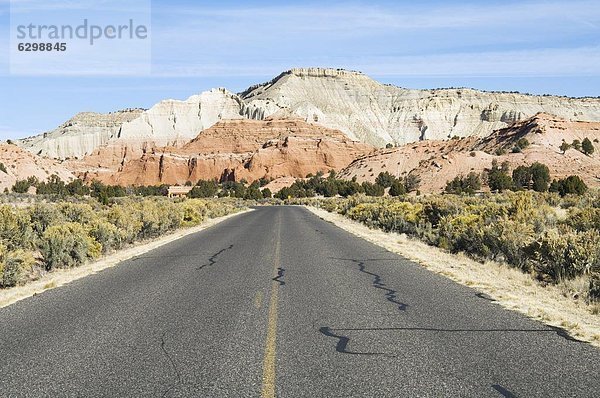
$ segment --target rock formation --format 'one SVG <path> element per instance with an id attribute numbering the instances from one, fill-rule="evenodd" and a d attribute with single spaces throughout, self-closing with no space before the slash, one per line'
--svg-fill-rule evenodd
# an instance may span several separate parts
<path id="1" fill-rule="evenodd" d="M 600 99 L 585 98 L 579 99 L 551 96 L 536 96 L 512 93 L 483 92 L 469 89 L 412 90 L 381 84 L 358 72 L 331 69 L 305 68 L 285 72 L 270 82 L 252 87 L 241 94 L 245 105 L 242 113 L 248 117 L 258 119 L 274 115 L 292 115 L 342 131 L 351 138 L 377 146 L 384 146 L 388 143 L 401 144 L 427 139 L 442 139 L 475 135 L 485 136 L 516 121 L 528 118 L 540 112 L 547 112 L 566 119 L 600 121 Z"/>
<path id="2" fill-rule="evenodd" d="M 221 121 L 199 134 L 195 139 L 184 145 L 162 147 L 153 145 L 140 150 L 110 144 L 100 148 L 93 154 L 82 159 L 66 162 L 76 174 L 89 181 L 95 179 L 109 184 L 132 185 L 183 184 L 188 181 L 195 182 L 201 179 L 236 180 L 245 179 L 250 182 L 260 178 L 301 177 L 320 171 L 340 170 L 357 157 L 372 152 L 374 148 L 366 144 L 352 141 L 339 131 L 293 119 L 255 121 L 246 119 Z"/>
<path id="3" fill-rule="evenodd" d="M 490 168 L 494 159 L 500 164 L 505 161 L 509 162 L 512 169 L 520 165 L 529 165 L 535 162 L 541 162 L 549 167 L 552 178 L 563 178 L 570 175 L 579 175 L 590 187 L 600 187 L 600 144 L 595 142 L 596 152 L 590 156 L 571 148 L 564 153 L 560 148 L 563 142 L 570 144 L 575 140 L 583 141 L 584 138 L 600 141 L 600 122 L 585 122 L 569 121 L 543 112 L 532 117 L 495 131 L 487 137 L 468 137 L 459 139 L 435 140 L 406 144 L 397 148 L 383 149 L 357 159 L 349 166 L 339 173 L 339 177 L 350 179 L 355 177 L 360 181 L 374 181 L 380 172 L 387 171 L 399 177 L 404 177 L 410 174 L 415 175 L 421 179 L 421 192 L 441 192 L 448 181 L 459 175 L 466 175 L 471 172 L 481 173 Z M 525 138 L 529 144 L 521 152 L 513 153 L 512 149 L 521 138 Z"/>
<path id="4" fill-rule="evenodd" d="M 36 136 L 15 141 L 20 146 L 37 155 L 57 159 L 64 159 L 72 157 L 80 157 L 90 153 L 95 149 L 104 144 L 117 135 L 122 124 L 138 117 L 144 111 L 140 109 L 128 109 L 120 111 L 104 114 L 89 112 L 80 113 L 54 130 Z"/>
<path id="5" fill-rule="evenodd" d="M 333 69 L 311 68 L 298 68 L 283 73 L 268 83 L 256 85 L 237 95 L 222 89 L 216 89 L 193 96 L 184 101 L 170 100 L 162 101 L 147 111 L 130 110 L 106 114 L 83 113 L 78 115 L 60 127 L 42 135 L 18 141 L 19 145 L 36 154 L 61 159 L 86 156 L 103 145 L 112 143 L 121 148 L 125 146 L 135 151 L 154 146 L 180 146 L 220 120 L 245 118 L 261 120 L 271 117 L 277 118 L 292 117 L 341 131 L 351 139 L 382 147 L 389 143 L 401 144 L 430 139 L 438 140 L 459 136 L 485 136 L 514 122 L 526 119 L 540 112 L 551 113 L 568 120 L 600 121 L 600 99 L 587 98 L 579 99 L 551 96 L 536 96 L 512 93 L 483 92 L 470 89 L 411 90 L 379 83 L 359 72 Z"/>
<path id="6" fill-rule="evenodd" d="M 58 176 L 64 181 L 71 181 L 75 176 L 67 169 L 56 161 L 49 159 L 40 157 L 22 149 L 16 145 L 0 143 L 0 162 L 3 166 L 0 166 L 0 192 L 7 188 L 10 190 L 17 180 L 22 180 L 32 176 L 36 177 L 41 181 L 45 181 L 49 177 L 54 174 Z"/>

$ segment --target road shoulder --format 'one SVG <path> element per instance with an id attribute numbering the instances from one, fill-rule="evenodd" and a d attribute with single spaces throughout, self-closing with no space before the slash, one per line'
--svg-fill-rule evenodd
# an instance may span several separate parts
<path id="1" fill-rule="evenodd" d="M 232 214 L 207 220 L 201 224 L 190 228 L 183 228 L 164 236 L 148 241 L 137 243 L 130 247 L 110 253 L 95 261 L 74 268 L 53 270 L 37 280 L 22 286 L 18 286 L 0 290 L 0 308 L 8 306 L 21 300 L 35 295 L 47 290 L 62 286 L 76 280 L 96 273 L 103 270 L 117 265 L 122 262 L 150 251 L 189 235 L 202 231 L 233 217 L 252 211 L 254 209 L 247 209 Z"/>
<path id="2" fill-rule="evenodd" d="M 306 208 L 319 217 L 363 239 L 416 262 L 427 269 L 447 277 L 456 282 L 470 287 L 482 293 L 481 297 L 495 302 L 505 308 L 517 311 L 546 324 L 566 329 L 574 338 L 589 342 L 596 347 L 600 347 L 600 315 L 591 313 L 588 305 L 563 294 L 559 286 L 542 287 L 528 275 L 504 265 L 492 262 L 480 263 L 460 254 L 455 255 L 402 235 L 369 228 L 364 225 L 331 212 L 306 205 Z"/>

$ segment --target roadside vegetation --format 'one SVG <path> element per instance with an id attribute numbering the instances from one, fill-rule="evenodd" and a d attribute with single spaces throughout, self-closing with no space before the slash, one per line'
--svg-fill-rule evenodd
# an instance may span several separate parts
<path id="1" fill-rule="evenodd" d="M 241 210 L 245 205 L 236 199 L 169 199 L 160 197 L 146 198 L 127 196 L 114 199 L 70 196 L 55 202 L 41 201 L 36 203 L 19 206 L 5 204 L 0 206 L 0 288 L 12 287 L 38 278 L 46 272 L 59 268 L 75 267 L 102 255 L 148 239 L 155 238 L 180 228 L 198 225 L 207 219 L 226 215 Z"/>
<path id="2" fill-rule="evenodd" d="M 345 198 L 294 199 L 288 202 L 316 206 L 384 231 L 404 234 L 453 253 L 462 252 L 479 261 L 484 262 L 489 260 L 506 264 L 531 275 L 543 285 L 577 280 L 585 288 L 575 294 L 593 303 L 600 299 L 600 194 L 596 192 L 583 195 L 567 195 L 563 197 L 557 192 L 537 192 L 530 190 L 489 194 L 478 197 L 451 194 L 439 195 L 374 198 L 362 195 Z"/>

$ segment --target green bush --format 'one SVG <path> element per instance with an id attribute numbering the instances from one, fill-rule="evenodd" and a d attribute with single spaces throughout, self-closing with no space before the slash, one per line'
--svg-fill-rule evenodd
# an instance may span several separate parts
<path id="1" fill-rule="evenodd" d="M 57 224 L 66 220 L 64 215 L 57 208 L 57 206 L 43 203 L 38 203 L 29 208 L 30 225 L 38 238 L 41 237 L 49 226 Z"/>
<path id="2" fill-rule="evenodd" d="M 580 177 L 574 175 L 566 178 L 565 179 L 555 180 L 552 183 L 549 190 L 552 192 L 557 192 L 563 197 L 569 194 L 583 195 L 588 189 L 587 185 L 583 181 Z"/>
<path id="3" fill-rule="evenodd" d="M 35 264 L 35 260 L 32 253 L 19 249 L 14 251 L 5 253 L 4 255 L 0 254 L 0 277 L 1 275 L 0 283 L 3 288 L 15 286 L 22 282 Z"/>
<path id="4" fill-rule="evenodd" d="M 587 155 L 589 156 L 593 154 L 595 150 L 594 146 L 587 136 L 582 142 L 581 147 L 582 152 Z"/>
<path id="5" fill-rule="evenodd" d="M 452 180 L 448 182 L 445 188 L 445 192 L 453 194 L 464 194 L 473 195 L 477 191 L 481 190 L 481 179 L 479 174 L 474 172 L 470 172 L 466 177 L 462 176 L 457 176 Z"/>
<path id="6" fill-rule="evenodd" d="M 116 226 L 106 220 L 101 218 L 98 218 L 91 221 L 87 226 L 89 236 L 101 245 L 102 253 L 106 253 L 111 250 L 120 248 L 122 245 L 122 234 Z"/>
<path id="7" fill-rule="evenodd" d="M 492 166 L 488 173 L 487 177 L 488 185 L 492 191 L 502 192 L 510 189 L 513 187 L 512 177 L 508 174 L 508 164 L 509 163 L 505 162 L 499 167 L 495 159 L 492 163 Z"/>
<path id="8" fill-rule="evenodd" d="M 50 226 L 43 235 L 41 250 L 47 271 L 56 268 L 66 268 L 76 266 L 82 264 L 88 259 L 93 259 L 100 255 L 102 248 L 100 244 L 90 237 L 82 225 L 73 222 Z"/>
<path id="9" fill-rule="evenodd" d="M 396 178 L 388 172 L 387 171 L 385 172 L 381 172 L 377 177 L 375 181 L 375 183 L 385 188 L 389 188 L 396 180 Z"/>
<path id="10" fill-rule="evenodd" d="M 216 196 L 218 192 L 219 188 L 217 182 L 213 180 L 205 181 L 207 180 L 199 180 L 196 185 L 187 195 L 191 198 L 211 198 Z"/>
<path id="11" fill-rule="evenodd" d="M 0 207 L 0 241 L 4 241 L 9 250 L 20 248 L 28 249 L 33 247 L 33 231 L 30 224 L 30 219 L 26 210 L 12 207 L 13 206 L 4 205 Z"/>

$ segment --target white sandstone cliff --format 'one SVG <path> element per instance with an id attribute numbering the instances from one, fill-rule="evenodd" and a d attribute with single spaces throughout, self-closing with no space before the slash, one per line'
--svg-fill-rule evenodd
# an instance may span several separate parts
<path id="1" fill-rule="evenodd" d="M 238 95 L 223 89 L 214 89 L 181 101 L 175 100 L 162 101 L 146 111 L 132 110 L 103 115 L 90 113 L 80 114 L 55 130 L 42 135 L 18 141 L 17 144 L 34 153 L 58 159 L 87 156 L 100 146 L 111 144 L 136 150 L 154 146 L 178 146 L 190 140 L 220 120 L 245 118 L 262 120 L 268 117 L 298 117 L 308 122 L 339 130 L 352 139 L 373 145 L 401 144 L 428 139 L 444 139 L 455 136 L 486 136 L 495 130 L 543 112 L 570 120 L 600 121 L 600 99 L 592 98 L 579 99 L 553 96 L 537 96 L 513 93 L 483 92 L 471 89 L 446 89 L 424 90 L 405 89 L 380 83 L 359 72 L 319 68 L 298 68 L 284 72 L 270 82 L 253 86 Z"/>
<path id="2" fill-rule="evenodd" d="M 310 122 L 317 122 L 327 127 L 341 130 L 350 137 L 377 146 L 382 146 L 388 143 L 401 144 L 426 139 L 444 139 L 454 136 L 487 135 L 516 121 L 530 117 L 540 112 L 546 112 L 566 119 L 600 121 L 600 99 L 588 98 L 579 99 L 551 96 L 540 96 L 512 93 L 483 92 L 471 89 L 412 90 L 381 84 L 361 73 L 334 69 L 310 68 L 298 68 L 283 73 L 268 83 L 254 86 L 240 94 L 245 102 L 243 113 L 246 117 L 260 119 L 274 115 L 283 114 L 298 116 Z"/>

